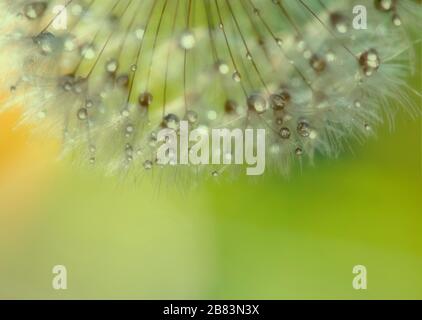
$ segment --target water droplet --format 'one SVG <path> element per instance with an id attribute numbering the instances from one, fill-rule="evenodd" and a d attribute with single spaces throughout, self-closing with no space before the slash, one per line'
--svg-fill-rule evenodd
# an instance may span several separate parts
<path id="1" fill-rule="evenodd" d="M 59 49 L 61 43 L 52 33 L 48 32 L 43 32 L 33 38 L 34 43 L 38 46 L 41 51 L 42 54 L 46 55 L 50 54 Z"/>
<path id="2" fill-rule="evenodd" d="M 302 120 L 298 122 L 297 131 L 298 132 L 300 136 L 305 137 L 309 137 L 310 135 L 311 130 L 309 125 L 307 121 Z"/>
<path id="3" fill-rule="evenodd" d="M 93 101 L 91 100 L 86 100 L 85 105 L 86 109 L 87 107 L 88 109 L 93 107 Z"/>
<path id="4" fill-rule="evenodd" d="M 95 48 L 93 44 L 88 43 L 83 45 L 80 50 L 80 55 L 85 59 L 90 60 L 94 59 L 96 55 Z"/>
<path id="5" fill-rule="evenodd" d="M 224 75 L 228 74 L 230 70 L 228 65 L 224 62 L 220 61 L 221 62 L 217 62 L 217 66 L 216 66 L 219 73 L 222 73 L 220 74 Z"/>
<path id="6" fill-rule="evenodd" d="M 238 107 L 238 104 L 233 100 L 227 100 L 224 105 L 225 113 L 230 114 L 232 114 L 236 112 Z"/>
<path id="7" fill-rule="evenodd" d="M 88 116 L 88 112 L 86 108 L 82 108 L 78 110 L 77 115 L 78 119 L 84 121 L 82 120 L 87 120 Z"/>
<path id="8" fill-rule="evenodd" d="M 289 139 L 291 135 L 290 129 L 286 127 L 282 127 L 284 128 L 281 128 L 280 133 L 281 138 L 285 139 Z"/>
<path id="9" fill-rule="evenodd" d="M 258 94 L 253 94 L 249 96 L 247 100 L 247 105 L 249 110 L 254 111 L 258 113 L 264 113 L 267 109 L 267 107 L 268 105 L 266 100 L 262 95 Z"/>
<path id="10" fill-rule="evenodd" d="M 180 37 L 179 41 L 180 47 L 186 50 L 190 50 L 193 49 L 196 43 L 196 40 L 194 34 L 189 30 L 185 30 Z"/>
<path id="11" fill-rule="evenodd" d="M 133 148 L 131 144 L 127 143 L 125 147 L 125 152 L 127 156 L 132 156 L 133 154 Z"/>
<path id="12" fill-rule="evenodd" d="M 33 20 L 40 18 L 45 12 L 47 7 L 47 3 L 44 1 L 37 1 L 25 5 L 24 10 L 24 14 L 28 19 Z"/>
<path id="13" fill-rule="evenodd" d="M 389 11 L 393 9 L 394 5 L 394 1 L 397 1 L 395 0 L 375 0 L 375 5 L 378 10 L 383 11 Z"/>
<path id="14" fill-rule="evenodd" d="M 327 65 L 325 59 L 315 54 L 310 58 L 310 64 L 316 73 L 320 73 L 324 71 L 325 70 Z"/>
<path id="15" fill-rule="evenodd" d="M 126 126 L 125 131 L 127 135 L 129 135 L 133 133 L 134 131 L 134 126 L 130 124 Z"/>
<path id="16" fill-rule="evenodd" d="M 399 15 L 398 14 L 394 14 L 392 19 L 393 23 L 396 27 L 400 27 L 402 25 L 402 21 Z"/>
<path id="17" fill-rule="evenodd" d="M 126 74 L 125 74 L 118 76 L 116 79 L 116 83 L 119 87 L 123 87 L 123 88 L 128 86 L 129 82 L 129 76 Z"/>
<path id="18" fill-rule="evenodd" d="M 342 14 L 337 12 L 334 12 L 330 14 L 330 19 L 332 27 L 339 33 L 343 34 L 347 33 L 348 29 L 348 25 L 347 18 L 343 15 Z"/>
<path id="19" fill-rule="evenodd" d="M 153 166 L 153 165 L 152 161 L 148 160 L 146 160 L 143 164 L 144 169 L 147 170 L 151 170 Z"/>
<path id="20" fill-rule="evenodd" d="M 138 101 L 141 106 L 145 108 L 147 108 L 152 104 L 153 98 L 152 94 L 149 92 L 144 92 L 139 96 Z"/>
<path id="21" fill-rule="evenodd" d="M 232 76 L 232 79 L 236 82 L 240 82 L 241 80 L 241 74 L 237 71 L 235 71 Z"/>
<path id="22" fill-rule="evenodd" d="M 363 53 L 362 53 L 359 59 L 359 63 L 363 71 L 366 76 L 370 76 L 380 68 L 381 62 L 378 53 L 375 49 L 371 49 L 367 51 Z"/>
<path id="23" fill-rule="evenodd" d="M 169 114 L 165 116 L 163 120 L 163 126 L 171 129 L 176 130 L 179 128 L 180 121 L 178 117 L 174 114 Z"/>
<path id="24" fill-rule="evenodd" d="M 278 94 L 274 94 L 270 96 L 271 105 L 274 110 L 281 110 L 285 108 L 289 102 L 290 102 L 291 98 L 290 94 L 286 91 L 281 92 L 283 93 Z"/>
<path id="25" fill-rule="evenodd" d="M 106 71 L 109 73 L 113 74 L 117 71 L 118 67 L 118 61 L 115 59 L 113 58 L 108 61 L 107 60 L 106 67 Z"/>

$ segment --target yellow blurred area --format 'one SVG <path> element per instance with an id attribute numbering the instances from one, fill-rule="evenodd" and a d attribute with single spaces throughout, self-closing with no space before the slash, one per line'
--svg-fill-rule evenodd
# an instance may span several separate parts
<path id="1" fill-rule="evenodd" d="M 32 135 L 30 126 L 26 125 L 18 125 L 21 119 L 22 110 L 18 107 L 0 113 L 0 224 L 3 232 L 0 232 L 0 241 L 10 241 L 18 235 L 23 225 L 30 222 L 31 218 L 31 208 L 38 199 L 46 185 L 52 170 L 51 166 L 58 150 L 56 142 Z M 0 106 L 7 99 L 7 95 L 0 93 Z"/>

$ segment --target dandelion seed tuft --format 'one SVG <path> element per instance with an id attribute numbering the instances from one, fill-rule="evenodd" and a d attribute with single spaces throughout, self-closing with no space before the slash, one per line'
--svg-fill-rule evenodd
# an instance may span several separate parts
<path id="1" fill-rule="evenodd" d="M 44 0 L 3 0 L 0 5 L 0 75 L 11 100 L 0 109 L 19 104 L 25 106 L 24 121 L 36 121 L 40 127 L 63 139 L 64 152 L 74 152 L 84 162 L 112 173 L 125 170 L 137 176 L 175 170 L 185 171 L 187 177 L 204 171 L 205 177 L 217 177 L 231 171 L 225 164 L 209 166 L 178 165 L 172 161 L 168 169 L 160 165 L 155 155 L 162 144 L 156 136 L 162 128 L 172 129 L 180 136 L 181 121 L 187 121 L 189 128 L 205 133 L 215 128 L 265 129 L 271 167 L 287 173 L 292 163 L 312 160 L 316 153 L 331 156 L 340 153 L 347 139 L 362 139 L 374 132 L 385 116 L 392 117 L 397 111 L 391 102 L 397 99 L 412 116 L 420 114 L 420 106 L 410 105 L 405 79 L 413 70 L 412 52 L 414 45 L 408 35 L 421 27 L 422 13 L 420 0 L 377 0 L 366 3 L 368 28 L 359 31 L 353 27 L 354 7 L 361 4 L 358 0 L 273 1 L 213 0 Z M 64 13 L 67 17 L 64 29 L 55 27 Z M 234 152 L 223 154 L 226 162 L 233 162 L 236 156 Z M 189 141 L 186 147 L 193 154 L 196 141 Z"/>

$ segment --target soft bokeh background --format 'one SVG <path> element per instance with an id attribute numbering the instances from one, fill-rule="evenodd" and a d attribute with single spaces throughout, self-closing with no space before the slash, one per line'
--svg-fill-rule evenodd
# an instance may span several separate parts
<path id="1" fill-rule="evenodd" d="M 244 177 L 232 182 L 211 181 L 190 192 L 180 192 L 180 186 L 168 186 L 160 191 L 146 181 L 135 184 L 76 168 L 70 164 L 54 161 L 59 148 L 56 142 L 46 138 L 29 134 L 30 128 L 14 128 L 19 116 L 19 110 L 0 114 L 0 298 L 143 298 L 242 299 L 327 298 L 348 299 L 403 298 L 422 299 L 422 229 L 421 120 L 411 120 L 405 113 L 399 114 L 393 133 L 388 127 L 381 128 L 376 138 L 363 145 L 354 145 L 355 154 L 347 153 L 339 159 L 318 159 L 314 167 L 308 166 L 286 178 L 267 175 L 253 182 Z M 355 291 L 352 287 L 352 267 L 359 263 L 368 268 L 368 291 Z M 65 265 L 68 271 L 68 291 L 55 291 L 52 287 L 52 266 Z M 412 79 L 413 87 L 420 91 L 420 72 Z"/>

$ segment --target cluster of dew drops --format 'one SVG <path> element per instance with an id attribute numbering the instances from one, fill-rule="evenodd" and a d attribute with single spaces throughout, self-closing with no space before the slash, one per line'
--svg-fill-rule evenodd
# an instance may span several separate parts
<path id="1" fill-rule="evenodd" d="M 275 115 L 282 114 L 283 110 L 288 106 L 292 98 L 290 93 L 286 88 L 278 92 L 266 94 L 258 93 L 246 94 L 246 102 L 247 112 L 263 115 L 271 108 Z M 107 60 L 104 67 L 106 72 L 113 77 L 116 85 L 129 91 L 128 95 L 131 96 L 131 86 L 138 68 L 136 63 L 129 65 L 130 73 L 118 75 L 119 65 L 119 58 L 112 58 Z M 355 57 L 358 65 L 365 76 L 369 77 L 380 68 L 381 62 L 377 50 L 369 49 Z M 48 1 L 32 1 L 24 5 L 22 15 L 32 21 L 39 19 L 44 15 L 48 7 Z M 392 13 L 392 21 L 395 26 L 401 26 L 402 22 L 397 12 L 397 4 L 399 0 L 374 0 L 376 9 L 382 12 Z M 39 46 L 44 54 L 48 54 L 54 51 L 55 36 L 49 32 L 45 30 L 33 38 L 34 42 Z M 194 33 L 188 27 L 179 35 L 178 46 L 186 52 L 193 50 L 198 43 Z M 61 79 L 61 85 L 64 91 L 82 93 L 85 89 L 85 79 L 79 79 L 68 76 Z M 327 67 L 329 57 L 323 57 L 305 51 L 306 58 L 308 58 L 310 67 L 318 74 L 323 73 Z M 329 17 L 332 30 L 341 34 L 347 32 L 348 25 L 344 16 L 336 12 L 332 12 Z M 296 131 L 302 138 L 311 138 L 316 134 L 307 120 L 302 119 L 297 122 Z M 150 91 L 146 90 L 138 95 L 137 101 L 143 112 L 147 113 L 154 99 L 153 95 Z M 82 59 L 95 60 L 97 56 L 96 50 L 92 43 L 87 43 L 80 46 L 79 50 Z M 180 118 L 173 113 L 163 114 L 161 126 L 177 129 Z M 89 110 L 94 106 L 94 102 L 88 99 L 83 107 L 79 108 L 76 115 L 80 121 L 89 121 Z M 290 139 L 292 135 L 291 129 L 283 125 L 283 121 L 281 117 L 275 122 L 279 125 L 277 133 L 281 139 Z M 236 113 L 240 106 L 233 100 L 227 99 L 224 106 L 224 113 L 229 114 Z M 199 117 L 198 112 L 188 108 L 185 112 L 185 119 L 192 124 L 197 124 Z M 215 63 L 216 70 L 223 75 L 230 73 L 229 63 L 220 60 Z M 242 84 L 242 74 L 236 67 L 230 76 L 235 83 Z M 64 41 L 64 49 L 70 51 L 76 49 L 71 37 Z M 136 37 L 141 41 L 145 36 L 146 28 L 138 28 L 134 31 Z M 133 147 L 126 143 L 125 150 L 129 162 L 133 157 Z M 153 160 L 144 160 L 143 165 L 146 170 L 152 169 L 154 164 Z M 128 138 L 135 130 L 131 123 L 125 127 L 125 132 Z M 228 43 L 230 42 L 221 19 L 217 26 L 224 34 Z M 96 149 L 92 144 L 89 149 L 91 153 L 90 162 L 94 164 Z M 75 5 L 71 10 L 80 15 L 84 10 L 81 5 Z M 255 64 L 254 58 L 248 49 L 245 58 Z M 284 42 L 274 35 L 273 39 L 280 48 Z M 261 12 L 254 6 L 254 13 L 262 22 Z M 282 7 L 282 0 L 271 0 L 274 5 Z M 295 152 L 299 157 L 303 152 L 302 147 L 296 147 Z M 129 110 L 122 109 L 122 115 L 129 117 Z M 213 113 L 209 113 L 210 119 L 217 116 Z M 213 171 L 212 175 L 217 176 L 219 171 Z M 17 86 L 12 86 L 10 90 L 15 91 Z M 290 64 L 295 65 L 292 59 Z M 236 62 L 232 61 L 235 67 Z"/>

